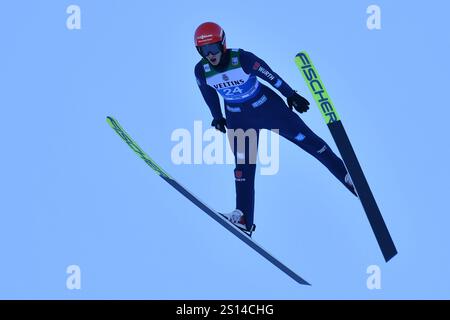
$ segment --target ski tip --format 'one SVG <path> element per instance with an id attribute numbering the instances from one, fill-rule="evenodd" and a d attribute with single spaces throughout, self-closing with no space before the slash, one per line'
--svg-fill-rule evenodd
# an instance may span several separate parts
<path id="1" fill-rule="evenodd" d="M 108 116 L 106 118 L 106 122 L 112 127 L 114 128 L 114 124 L 118 122 L 113 118 L 114 117 Z"/>
<path id="2" fill-rule="evenodd" d="M 296 59 L 298 57 L 299 58 L 305 55 L 307 55 L 306 51 L 301 51 L 296 54 Z"/>

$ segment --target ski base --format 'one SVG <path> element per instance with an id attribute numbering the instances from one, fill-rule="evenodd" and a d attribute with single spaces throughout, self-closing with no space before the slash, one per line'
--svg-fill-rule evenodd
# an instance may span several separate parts
<path id="1" fill-rule="evenodd" d="M 351 177 L 358 197 L 362 205 L 385 260 L 387 262 L 397 254 L 397 250 L 382 216 L 359 162 L 338 114 L 323 84 L 317 71 L 307 53 L 303 51 L 296 55 L 295 61 L 317 104 L 328 127 L 337 146 L 347 170 Z"/>
<path id="2" fill-rule="evenodd" d="M 148 156 L 120 125 L 117 120 L 111 117 L 107 117 L 107 122 L 124 141 L 128 144 L 131 149 L 153 169 L 156 174 L 157 174 L 170 185 L 218 223 L 270 262 L 280 270 L 297 282 L 302 285 L 310 285 L 309 283 L 275 257 L 253 240 L 250 236 L 239 229 L 227 219 L 223 217 L 220 213 L 212 209 L 200 200 L 174 179 L 156 163 L 153 159 Z"/>

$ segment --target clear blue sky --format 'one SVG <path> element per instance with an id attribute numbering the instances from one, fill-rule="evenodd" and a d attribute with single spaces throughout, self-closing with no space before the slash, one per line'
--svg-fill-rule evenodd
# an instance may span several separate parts
<path id="1" fill-rule="evenodd" d="M 117 299 L 337 299 L 450 298 L 450 239 L 448 121 L 449 48 L 448 5 L 444 0 L 419 4 L 408 1 L 268 1 L 212 2 L 205 6 L 205 1 L 48 1 L 5 1 L 0 12 L 0 105 L 3 135 L 0 162 L 0 298 Z M 233 165 L 174 165 L 170 159 L 171 134 L 177 127 L 192 130 L 194 120 L 212 121 L 197 87 L 192 70 L 199 57 L 193 45 L 193 33 L 198 24 L 210 20 L 220 23 L 225 28 L 229 47 L 241 47 L 260 56 L 295 89 L 313 101 L 292 59 L 301 49 L 309 52 L 341 116 L 386 221 L 399 250 L 399 255 L 386 265 L 360 204 L 314 159 L 287 141 L 281 141 L 280 172 L 273 176 L 256 176 L 256 230 L 253 238 L 314 285 L 310 287 L 300 286 L 267 262 L 158 178 L 116 135 L 104 120 L 107 115 L 114 116 L 162 167 L 211 206 L 224 212 L 234 209 Z M 311 128 L 337 150 L 315 104 L 302 118 Z M 366 9 L 371 3 L 381 6 L 382 30 L 369 31 L 366 26 Z M 66 266 L 74 264 L 81 266 L 82 290 L 66 290 Z M 382 270 L 382 290 L 366 289 L 366 268 L 375 263 Z M 66 29 L 66 9 L 71 3 L 81 6 L 81 30 Z"/>

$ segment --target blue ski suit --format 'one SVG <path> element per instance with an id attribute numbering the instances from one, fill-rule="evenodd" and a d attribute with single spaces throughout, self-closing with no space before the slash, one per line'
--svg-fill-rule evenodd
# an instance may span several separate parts
<path id="1" fill-rule="evenodd" d="M 258 81 L 258 77 L 263 79 L 275 88 L 286 98 L 293 94 L 294 90 L 261 59 L 252 53 L 239 49 L 227 49 L 219 65 L 215 67 L 209 63 L 206 59 L 202 59 L 195 67 L 195 76 L 202 95 L 209 108 L 214 119 L 219 119 L 223 117 L 219 99 L 218 92 L 224 99 L 227 129 L 255 129 L 258 135 L 260 129 L 277 130 L 281 136 L 292 142 L 313 156 L 329 169 L 329 171 L 351 191 L 355 192 L 345 182 L 346 169 L 343 162 L 320 137 L 315 134 L 300 118 L 297 114 L 288 107 L 281 97 L 268 87 Z M 253 225 L 255 192 L 254 186 L 256 163 L 249 158 L 250 152 L 248 142 L 245 146 L 245 161 L 238 161 L 239 154 L 236 140 L 231 139 L 232 147 L 235 157 L 235 165 L 236 207 L 244 213 L 248 230 Z"/>

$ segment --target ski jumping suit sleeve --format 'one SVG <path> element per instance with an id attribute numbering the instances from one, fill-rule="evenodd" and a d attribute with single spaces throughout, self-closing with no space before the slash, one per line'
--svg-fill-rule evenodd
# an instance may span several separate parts
<path id="1" fill-rule="evenodd" d="M 220 102 L 218 95 L 216 91 L 213 87 L 207 85 L 204 73 L 201 64 L 197 64 L 194 71 L 198 85 L 202 95 L 210 110 L 211 114 L 214 119 L 218 119 L 223 117 L 221 109 Z"/>
<path id="2" fill-rule="evenodd" d="M 254 75 L 264 80 L 270 84 L 282 94 L 286 98 L 290 96 L 294 93 L 294 90 L 280 77 L 261 59 L 252 53 L 242 50 L 240 51 L 241 65 L 244 71 L 245 72 Z"/>
<path id="3" fill-rule="evenodd" d="M 307 126 L 294 111 L 288 108 L 283 99 L 271 89 L 259 82 L 257 78 L 264 80 L 280 92 L 283 96 L 288 97 L 293 94 L 294 90 L 262 60 L 252 53 L 239 49 L 230 49 L 231 60 L 228 67 L 218 70 L 214 70 L 213 66 L 199 63 L 196 67 L 196 74 L 201 92 L 214 117 L 222 115 L 217 92 L 224 98 L 229 140 L 234 153 L 236 166 L 234 171 L 236 190 L 236 208 L 241 210 L 245 216 L 248 230 L 252 226 L 254 213 L 254 185 L 256 165 L 256 154 L 259 132 L 262 129 L 274 130 L 282 136 L 295 144 L 321 162 L 340 181 L 353 193 L 353 189 L 344 182 L 347 171 L 342 160 L 334 154 L 330 147 Z M 237 129 L 241 129 L 245 132 L 243 140 Z"/>

